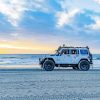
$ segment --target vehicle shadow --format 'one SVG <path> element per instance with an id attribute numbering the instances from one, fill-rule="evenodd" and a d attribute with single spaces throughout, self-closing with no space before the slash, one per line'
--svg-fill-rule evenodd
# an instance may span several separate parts
<path id="1" fill-rule="evenodd" d="M 26 72 L 24 71 L 29 72 L 53 72 L 60 71 L 58 72 L 63 71 L 68 71 L 66 72 L 71 71 L 77 71 L 82 72 L 86 72 L 88 71 L 83 71 L 75 70 L 66 68 L 62 69 L 64 68 L 60 69 L 55 69 L 52 71 L 46 71 L 40 68 L 20 68 L 22 69 L 18 68 L 14 69 L 16 68 L 12 69 L 14 68 L 10 69 L 0 69 L 0 72 L 5 72 L 3 71 L 8 72 L 18 72 L 19 70 L 19 72 L 23 71 Z M 100 69 L 92 69 L 88 70 L 89 72 L 92 71 L 100 71 Z"/>

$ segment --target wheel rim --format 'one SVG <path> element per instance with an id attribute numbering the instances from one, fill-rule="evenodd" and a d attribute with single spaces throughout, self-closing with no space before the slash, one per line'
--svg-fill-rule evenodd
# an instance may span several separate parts
<path id="1" fill-rule="evenodd" d="M 46 63 L 44 67 L 48 70 L 49 68 L 49 70 L 52 69 L 53 65 L 50 63 Z"/>
<path id="2" fill-rule="evenodd" d="M 80 66 L 82 70 L 88 70 L 89 68 L 89 64 L 86 62 L 81 63 L 81 66 Z"/>

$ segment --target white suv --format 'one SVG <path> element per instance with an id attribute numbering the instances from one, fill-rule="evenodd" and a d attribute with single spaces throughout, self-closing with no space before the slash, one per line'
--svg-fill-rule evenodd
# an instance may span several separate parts
<path id="1" fill-rule="evenodd" d="M 92 54 L 90 52 L 88 47 L 68 47 L 62 46 L 64 47 L 59 47 L 56 53 L 52 55 L 48 55 L 42 58 L 39 58 L 39 63 L 44 70 L 48 71 L 52 71 L 54 68 L 55 67 L 60 67 L 58 66 L 63 67 L 73 67 L 73 69 L 78 70 L 86 71 L 89 70 L 90 66 L 92 63 Z"/>

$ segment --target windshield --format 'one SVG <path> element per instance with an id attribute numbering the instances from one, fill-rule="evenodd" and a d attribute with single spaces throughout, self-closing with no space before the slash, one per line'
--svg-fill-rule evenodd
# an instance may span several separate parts
<path id="1" fill-rule="evenodd" d="M 55 54 L 59 54 L 59 51 L 57 50 L 56 49 Z"/>
<path id="2" fill-rule="evenodd" d="M 61 46 L 59 46 L 58 49 L 57 49 L 55 54 L 60 54 Z"/>

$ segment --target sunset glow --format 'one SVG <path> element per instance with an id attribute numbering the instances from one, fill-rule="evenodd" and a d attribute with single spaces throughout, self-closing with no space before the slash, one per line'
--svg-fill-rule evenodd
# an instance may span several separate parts
<path id="1" fill-rule="evenodd" d="M 92 52 L 95 53 L 100 53 L 100 4 L 99 0 L 78 0 L 78 2 L 75 0 L 47 0 L 0 0 L 0 54 L 14 54 L 18 53 L 23 54 L 28 53 L 52 53 L 59 46 L 64 44 L 67 46 L 89 46 Z"/>
<path id="2" fill-rule="evenodd" d="M 53 46 L 46 46 L 40 45 L 37 43 L 33 43 L 33 42 L 29 40 L 30 41 L 25 42 L 25 40 L 23 41 L 18 40 L 20 41 L 10 41 L 6 42 L 8 41 L 4 42 L 0 42 L 0 54 L 14 54 L 12 53 L 19 54 L 25 54 L 29 53 L 27 54 L 32 53 L 36 53 L 34 54 L 41 53 L 39 54 L 44 53 L 48 53 L 52 52 L 53 48 L 54 50 Z"/>

